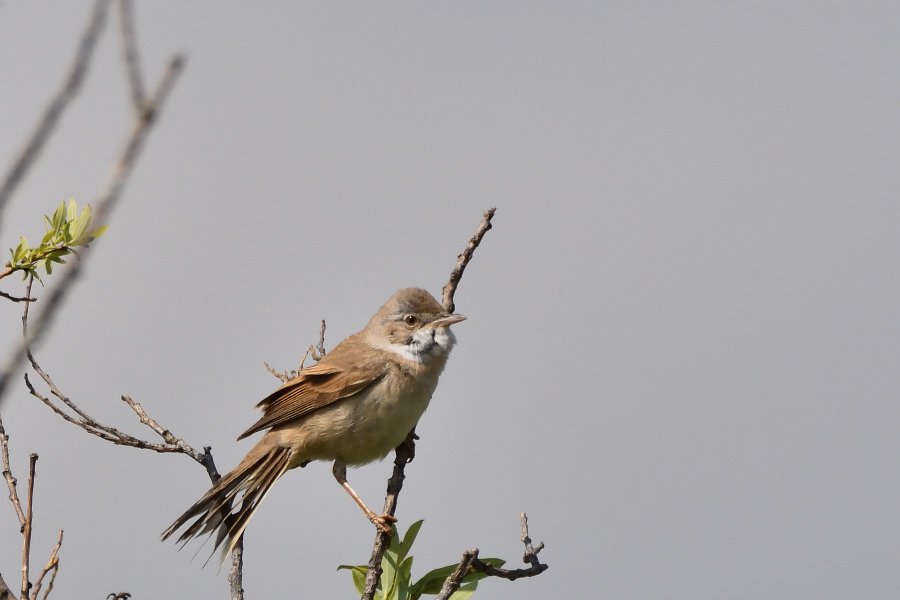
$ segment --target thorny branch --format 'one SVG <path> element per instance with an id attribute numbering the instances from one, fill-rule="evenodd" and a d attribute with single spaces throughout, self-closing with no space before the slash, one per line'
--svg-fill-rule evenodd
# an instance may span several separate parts
<path id="1" fill-rule="evenodd" d="M 451 313 L 455 311 L 454 297 L 457 286 L 467 265 L 484 236 L 491 227 L 491 221 L 497 208 L 490 208 L 484 212 L 475 234 L 468 243 L 463 253 L 458 256 L 457 263 L 451 273 L 449 282 L 444 286 L 442 304 L 445 310 Z M 388 482 L 383 514 L 394 516 L 399 493 L 402 487 L 405 476 L 405 467 L 414 457 L 414 441 L 417 437 L 414 428 L 407 437 L 407 442 L 397 447 L 392 476 Z M 382 573 L 381 564 L 383 556 L 390 543 L 391 534 L 379 531 L 376 536 L 368 567 L 362 600 L 372 600 L 379 580 Z"/>
<path id="2" fill-rule="evenodd" d="M 473 571 L 481 572 L 489 576 L 502 578 L 512 581 L 520 578 L 537 576 L 547 570 L 548 565 L 540 563 L 537 554 L 545 547 L 541 542 L 537 547 L 533 547 L 528 532 L 527 516 L 524 512 L 520 514 L 523 534 L 521 540 L 525 545 L 525 554 L 522 561 L 530 564 L 530 568 L 509 570 L 496 567 L 482 561 L 478 557 L 479 552 L 477 548 L 464 552 L 461 560 L 457 568 L 445 582 L 435 600 L 447 600 L 460 586 L 467 575 Z"/>

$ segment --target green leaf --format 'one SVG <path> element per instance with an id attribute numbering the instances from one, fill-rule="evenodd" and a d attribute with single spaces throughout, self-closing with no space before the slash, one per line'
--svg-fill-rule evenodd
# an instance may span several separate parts
<path id="1" fill-rule="evenodd" d="M 66 221 L 66 214 L 67 214 L 65 202 L 61 202 L 54 213 L 52 219 L 52 229 L 57 233 Z"/>
<path id="2" fill-rule="evenodd" d="M 448 600 L 468 600 L 474 593 L 477 587 L 477 582 L 473 582 L 466 584 L 462 585 L 452 594 Z"/>
<path id="3" fill-rule="evenodd" d="M 350 570 L 354 584 L 359 594 L 364 593 L 366 575 L 368 570 L 367 566 L 360 566 L 340 565 L 336 570 Z"/>
<path id="4" fill-rule="evenodd" d="M 408 600 L 411 581 L 411 572 L 414 556 L 410 556 L 402 561 L 399 568 L 398 583 L 398 600 Z"/>
<path id="5" fill-rule="evenodd" d="M 89 215 L 85 218 L 87 207 L 79 218 L 69 224 L 68 232 L 66 241 L 67 245 L 78 246 L 83 246 L 90 242 L 91 236 L 83 235 L 90 223 Z"/>
<path id="6" fill-rule="evenodd" d="M 68 209 L 66 217 L 66 220 L 71 222 L 76 218 L 77 214 L 77 205 L 74 199 L 70 199 L 69 202 Z"/>
<path id="7" fill-rule="evenodd" d="M 381 566 L 382 570 L 381 582 L 385 600 L 396 600 L 397 594 L 396 587 L 399 564 L 398 560 L 399 546 L 400 548 L 399 537 L 396 526 L 392 525 L 392 536 L 390 544 L 383 557 Z"/>
<path id="8" fill-rule="evenodd" d="M 399 561 L 403 562 L 407 556 L 416 538 L 423 523 L 423 520 L 419 520 L 411 525 L 407 530 L 405 536 L 400 545 L 398 556 Z"/>
<path id="9" fill-rule="evenodd" d="M 96 239 L 105 234 L 108 229 L 109 225 L 102 225 L 92 230 L 89 234 L 91 237 Z"/>
<path id="10" fill-rule="evenodd" d="M 45 268 L 48 275 L 53 273 L 52 272 L 52 262 L 47 260 L 45 260 L 43 264 Z"/>
<path id="11" fill-rule="evenodd" d="M 425 594 L 435 595 L 439 592 L 444 582 L 454 571 L 458 565 L 456 564 L 431 570 L 412 586 L 411 593 L 420 595 Z"/>

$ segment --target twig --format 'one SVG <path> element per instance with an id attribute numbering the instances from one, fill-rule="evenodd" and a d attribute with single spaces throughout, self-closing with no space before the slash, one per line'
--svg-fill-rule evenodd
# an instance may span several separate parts
<path id="1" fill-rule="evenodd" d="M 268 372 L 281 380 L 283 384 L 287 383 L 291 378 L 287 371 L 279 373 L 274 369 L 266 362 L 264 360 L 264 365 Z M 302 367 L 302 361 L 301 363 L 301 369 Z"/>
<path id="2" fill-rule="evenodd" d="M 115 166 L 105 189 L 101 194 L 93 213 L 96 222 L 105 222 L 118 202 L 125 182 L 132 169 L 156 115 L 167 97 L 178 75 L 183 68 L 184 58 L 177 54 L 169 63 L 151 98 L 146 104 L 135 124 L 123 150 Z M 50 294 L 31 331 L 30 337 L 12 352 L 0 377 L 0 404 L 13 376 L 25 358 L 25 349 L 38 343 L 51 325 L 54 317 L 74 284 L 80 278 L 93 246 L 82 248 L 80 253 L 81 258 L 70 265 Z"/>
<path id="3" fill-rule="evenodd" d="M 388 514 L 392 516 L 395 514 L 398 496 L 402 488 L 405 477 L 405 467 L 408 463 L 412 454 L 411 446 L 402 443 L 395 451 L 394 469 L 391 477 L 388 482 L 383 514 Z M 364 592 L 360 600 L 372 600 L 379 580 L 382 573 L 381 564 L 382 558 L 389 545 L 392 537 L 390 533 L 386 533 L 379 530 L 376 535 L 373 551 L 368 566 Z"/>
<path id="4" fill-rule="evenodd" d="M 475 233 L 468 243 L 462 254 L 458 255 L 457 263 L 451 273 L 449 282 L 444 286 L 443 291 L 442 306 L 450 313 L 455 312 L 454 296 L 458 285 L 465 269 L 474 254 L 475 249 L 478 247 L 486 233 L 492 228 L 491 221 L 496 211 L 496 208 L 491 208 L 484 211 L 481 221 Z"/>
<path id="5" fill-rule="evenodd" d="M 469 572 L 472 562 L 477 559 L 479 550 L 476 548 L 469 551 L 464 552 L 461 560 L 454 572 L 446 579 L 435 599 L 436 600 L 446 600 L 458 589 Z"/>
<path id="6" fill-rule="evenodd" d="M 28 595 L 31 585 L 29 578 L 30 550 L 32 532 L 33 514 L 33 496 L 36 465 L 38 458 L 38 454 L 30 453 L 29 476 L 27 498 L 27 510 L 23 538 L 22 584 L 21 596 L 21 600 L 28 600 Z"/>
<path id="7" fill-rule="evenodd" d="M 521 515 L 521 523 L 523 534 L 521 540 L 525 546 L 525 553 L 523 558 L 523 562 L 530 564 L 530 568 L 524 569 L 509 570 L 496 567 L 482 561 L 476 556 L 473 559 L 471 565 L 473 569 L 491 576 L 503 578 L 512 581 L 520 578 L 537 576 L 548 569 L 548 565 L 540 563 L 537 555 L 544 547 L 544 543 L 539 543 L 537 547 L 533 547 L 528 532 L 527 515 L 523 512 Z"/>
<path id="8" fill-rule="evenodd" d="M 58 559 L 57 555 L 63 540 L 63 530 L 60 530 L 57 543 L 52 553 L 49 561 L 46 567 L 41 572 L 34 586 L 32 594 L 32 600 L 36 600 L 44 578 L 49 571 L 53 570 L 55 577 L 55 573 L 58 569 Z M 51 583 L 48 587 L 48 593 L 52 586 L 52 578 Z"/>
<path id="9" fill-rule="evenodd" d="M 7 482 L 10 494 L 9 498 L 13 505 L 17 514 L 20 525 L 20 532 L 24 532 L 26 519 L 20 503 L 16 488 L 17 480 L 12 474 L 9 462 L 8 437 L 3 426 L 2 417 L 0 417 L 0 454 L 2 454 L 3 471 L 3 475 Z"/>
<path id="10" fill-rule="evenodd" d="M 14 302 L 33 302 L 37 299 L 29 297 L 16 297 L 0 291 L 0 297 L 3 297 Z"/>
<path id="11" fill-rule="evenodd" d="M 232 596 L 232 600 L 243 600 L 242 576 L 243 538 L 242 534 L 232 551 L 232 565 L 229 571 L 228 580 Z"/>
<path id="12" fill-rule="evenodd" d="M 536 555 L 544 548 L 543 542 L 534 548 L 528 534 L 527 517 L 524 511 L 521 516 L 523 535 L 521 539 L 526 548 L 523 561 L 532 564 L 530 568 L 510 570 L 499 568 L 480 560 L 478 556 L 479 552 L 477 548 L 464 552 L 461 560 L 456 569 L 445 581 L 435 600 L 447 600 L 460 586 L 467 575 L 474 570 L 490 576 L 502 578 L 512 581 L 520 578 L 537 576 L 548 569 L 548 565 L 540 563 Z"/>
<path id="13" fill-rule="evenodd" d="M 0 186 L 0 217 L 10 197 L 20 183 L 54 130 L 61 116 L 71 101 L 78 93 L 84 79 L 98 39 L 103 29 L 110 0 L 97 0 L 94 5 L 88 25 L 83 33 L 73 62 L 63 84 L 48 105 L 37 126 Z"/>
<path id="14" fill-rule="evenodd" d="M 322 319 L 319 341 L 317 346 L 310 346 L 308 350 L 312 359 L 317 362 L 321 360 L 326 354 L 324 346 L 324 337 L 326 329 L 326 321 Z M 305 361 L 305 354 L 304 359 Z"/>
<path id="15" fill-rule="evenodd" d="M 453 300 L 455 292 L 464 270 L 487 231 L 491 229 L 490 222 L 497 208 L 492 208 L 485 211 L 476 232 L 462 254 L 458 256 L 457 264 L 451 273 L 449 282 L 443 287 L 443 308 L 451 313 L 456 309 Z M 395 451 L 394 471 L 388 483 L 383 514 L 394 516 L 398 498 L 405 476 L 405 466 L 411 461 L 414 454 L 414 444 L 403 443 Z M 378 532 L 368 566 L 364 590 L 361 600 L 372 600 L 382 572 L 381 563 L 383 555 L 390 543 L 390 534 Z M 411 441 L 417 438 L 414 427 L 406 438 Z M 324 320 L 322 333 L 324 337 Z"/>
<path id="16" fill-rule="evenodd" d="M 309 346 L 304 353 L 300 361 L 296 371 L 285 371 L 280 373 L 274 369 L 266 362 L 263 363 L 268 372 L 281 380 L 283 384 L 297 378 L 303 369 L 306 358 L 311 355 L 315 361 L 319 361 L 325 356 L 324 341 L 324 337 L 326 329 L 326 322 L 322 319 L 318 346 Z"/>
<path id="17" fill-rule="evenodd" d="M 118 0 L 120 35 L 123 45 L 123 60 L 128 76 L 132 102 L 136 111 L 140 112 L 144 109 L 145 95 L 138 54 L 134 24 L 132 0 Z"/>

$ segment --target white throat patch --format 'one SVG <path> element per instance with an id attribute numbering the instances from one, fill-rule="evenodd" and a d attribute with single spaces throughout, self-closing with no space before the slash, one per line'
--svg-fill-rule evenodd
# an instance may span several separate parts
<path id="1" fill-rule="evenodd" d="M 387 350 L 401 356 L 407 360 L 421 364 L 425 364 L 437 357 L 446 357 L 456 342 L 455 336 L 448 327 L 439 327 L 435 329 L 421 329 L 415 333 L 411 341 L 407 344 L 394 343 L 387 346 Z"/>

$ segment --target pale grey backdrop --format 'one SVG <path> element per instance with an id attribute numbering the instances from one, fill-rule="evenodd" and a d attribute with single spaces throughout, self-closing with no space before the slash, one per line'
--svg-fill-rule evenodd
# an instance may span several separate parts
<path id="1" fill-rule="evenodd" d="M 268 3 L 138 2 L 138 29 L 146 75 L 153 81 L 171 50 L 184 50 L 190 59 L 92 263 L 39 358 L 64 390 L 102 421 L 150 436 L 117 397 L 129 393 L 159 421 L 196 446 L 210 444 L 223 471 L 234 465 L 252 443 L 233 441 L 258 416 L 251 406 L 277 385 L 261 361 L 291 369 L 325 317 L 328 347 L 359 328 L 395 289 L 416 284 L 437 293 L 485 207 L 499 206 L 495 224 L 465 275 L 456 303 L 469 320 L 456 328 L 460 342 L 419 430 L 422 440 L 400 501 L 401 527 L 423 517 L 415 571 L 457 561 L 465 548 L 519 561 L 518 512 L 526 509 L 551 571 L 531 581 L 483 583 L 484 598 L 888 598 L 900 588 L 899 228 L 900 224 L 900 4 L 894 2 Z M 225 598 L 226 576 L 157 539 L 159 532 L 208 487 L 204 471 L 189 459 L 109 446 L 64 423 L 27 395 L 21 383 L 2 408 L 20 481 L 31 450 L 40 453 L 34 558 L 42 566 L 60 528 L 67 530 L 54 596 L 91 599 L 127 590 L 136 598 Z M 349 576 L 334 567 L 367 560 L 374 532 L 322 463 L 284 477 L 247 531 L 246 597 L 352 597 Z M 42 234 L 40 215 L 69 197 L 92 202 L 130 124 L 117 38 L 107 31 L 83 93 L 6 214 L 1 246 Z M 90 2 L 7 1 L 0 7 L 0 165 L 8 165 L 67 68 Z M 0 570 L 14 585 L 21 553 L 14 513 L 0 501 Z M 391 465 L 383 462 L 349 474 L 363 497 L 379 505 Z M 19 307 L 0 301 L 0 335 L 4 348 L 18 335 Z"/>

